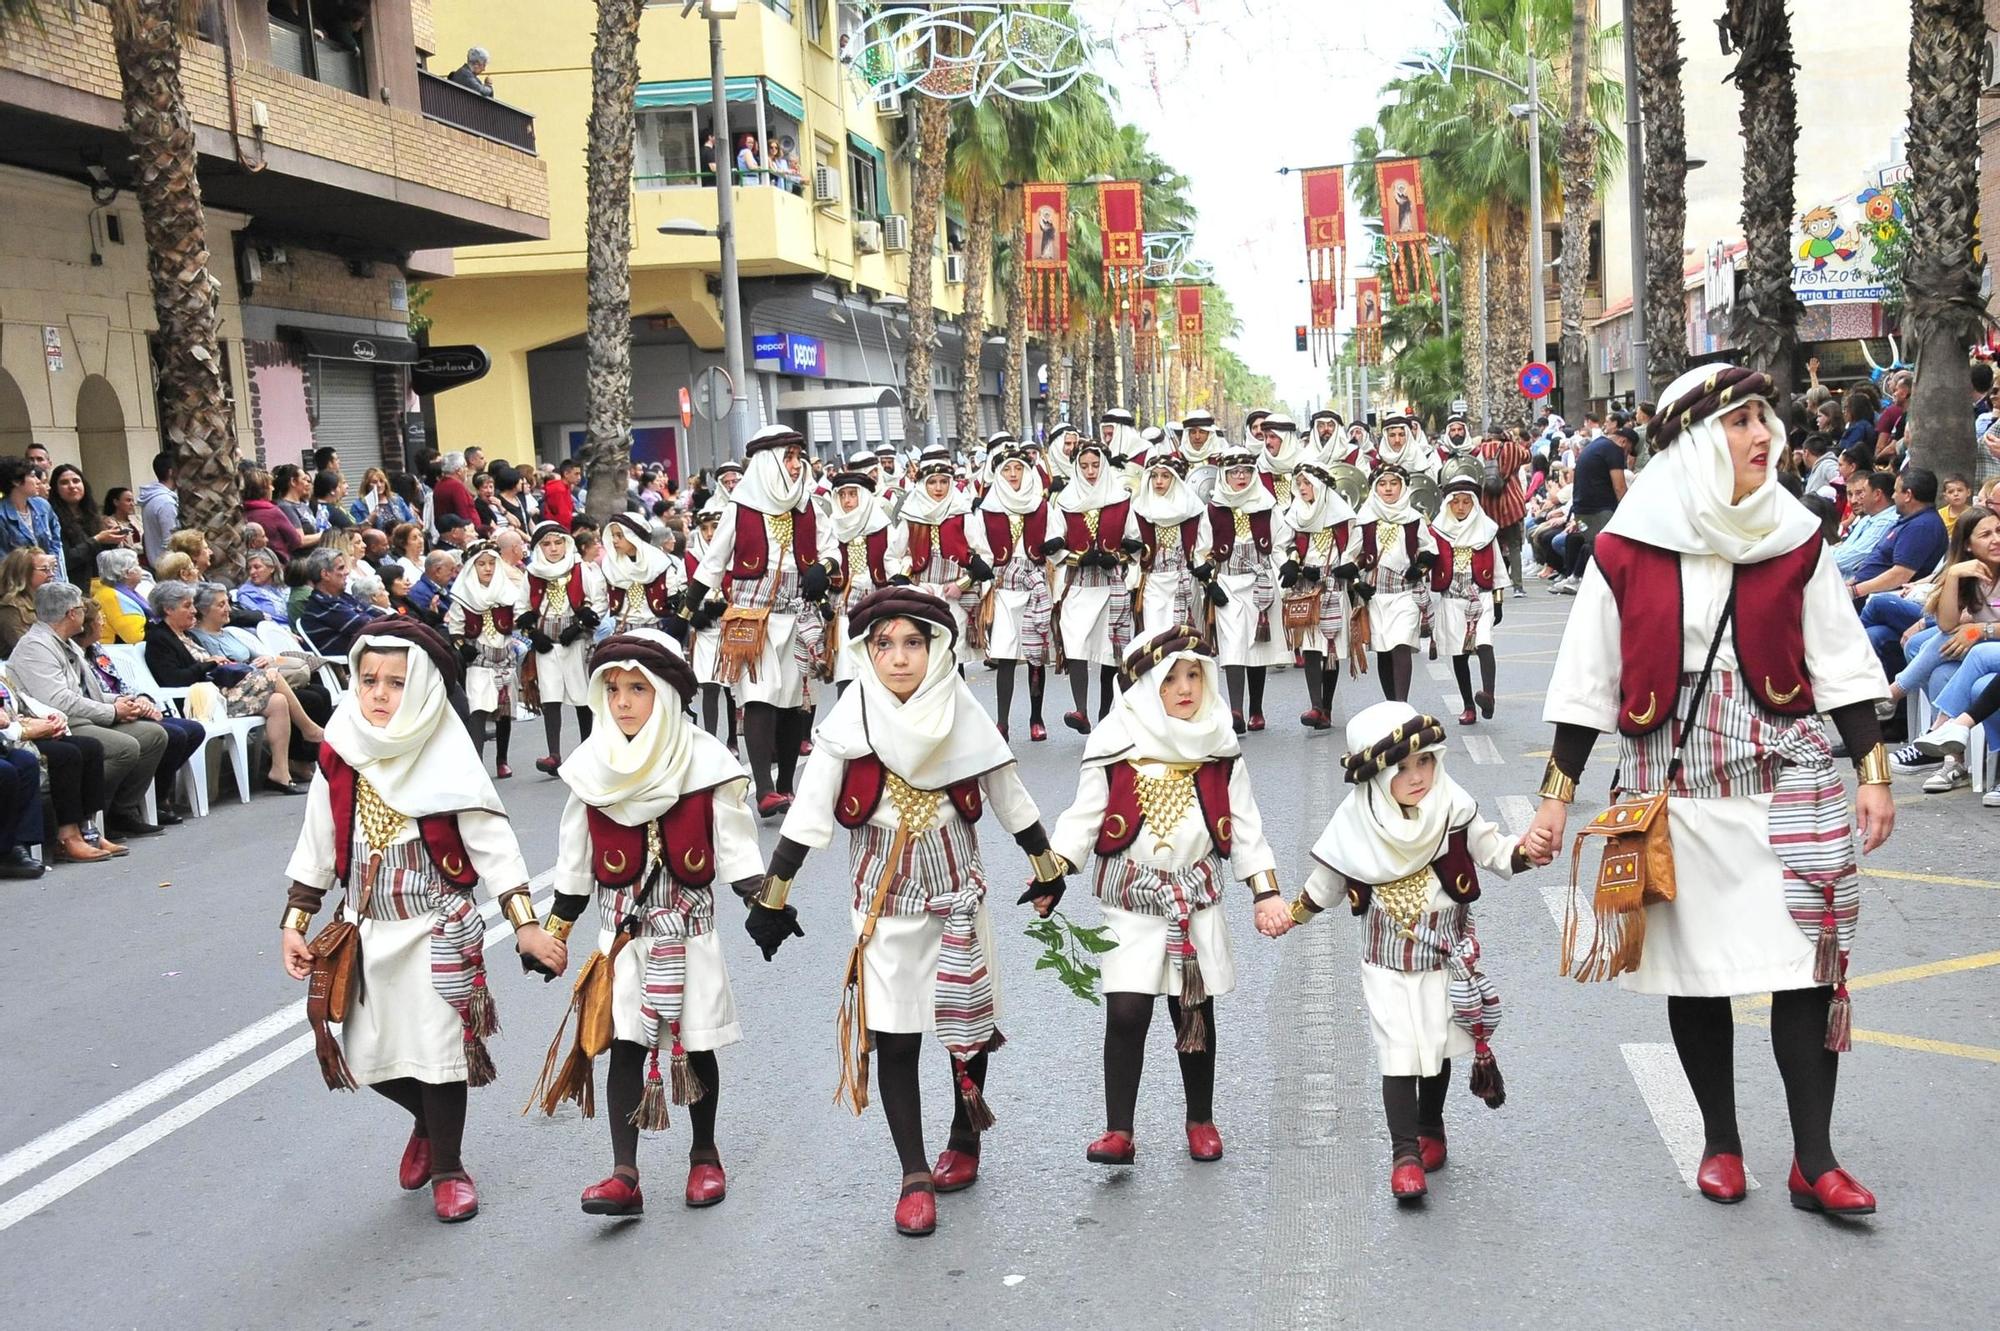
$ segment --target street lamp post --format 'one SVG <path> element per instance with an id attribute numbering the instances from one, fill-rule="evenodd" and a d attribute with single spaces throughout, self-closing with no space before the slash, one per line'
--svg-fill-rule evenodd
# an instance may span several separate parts
<path id="1" fill-rule="evenodd" d="M 1529 243 L 1531 322 L 1531 359 L 1541 361 L 1546 353 L 1545 277 L 1540 126 L 1541 110 L 1538 89 L 1538 62 L 1531 45 L 1528 52 L 1527 112 L 1526 118 L 1529 134 L 1530 171 L 1529 192 L 1531 233 Z"/>
<path id="2" fill-rule="evenodd" d="M 1628 14 L 1623 25 L 1623 52 L 1627 110 L 1626 125 L 1626 153 L 1631 259 L 1632 309 L 1630 315 L 1630 349 L 1634 405 L 1651 397 L 1648 361 L 1648 335 L 1646 317 L 1646 251 L 1641 108 L 1636 91 L 1639 86 L 1634 26 Z"/>

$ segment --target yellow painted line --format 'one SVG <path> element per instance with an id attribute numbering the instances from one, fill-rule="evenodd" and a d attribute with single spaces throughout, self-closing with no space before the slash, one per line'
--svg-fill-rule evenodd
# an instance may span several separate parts
<path id="1" fill-rule="evenodd" d="M 1866 989 L 1892 984 L 1921 980 L 2000 965 L 2000 950 L 1956 957 L 1850 978 L 1847 983 L 1850 990 Z M 1769 1007 L 1771 1000 L 1768 994 L 1737 999 L 1738 1009 Z"/>
<path id="2" fill-rule="evenodd" d="M 2000 1064 L 2000 1049 L 1942 1041 L 1871 1030 L 1855 1029 L 1850 1034 L 1855 1043 L 1873 1044 L 1915 1052 L 1923 1052 Z M 1769 1017 L 1747 1015 L 1742 1018 L 1747 1024 L 1768 1027 Z"/>
<path id="3" fill-rule="evenodd" d="M 1985 888 L 1990 889 L 2000 889 L 2000 882 L 1949 875 L 1938 875 L 1870 868 L 1862 870 L 1862 876 L 1882 879 Z"/>

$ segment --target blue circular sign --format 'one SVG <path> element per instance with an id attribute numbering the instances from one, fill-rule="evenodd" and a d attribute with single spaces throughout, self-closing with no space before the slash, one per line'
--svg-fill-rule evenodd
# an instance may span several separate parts
<path id="1" fill-rule="evenodd" d="M 1554 388 L 1554 373 L 1548 365 L 1538 362 L 1531 362 L 1522 368 L 1517 377 L 1518 386 L 1524 395 L 1533 400 L 1548 396 Z"/>

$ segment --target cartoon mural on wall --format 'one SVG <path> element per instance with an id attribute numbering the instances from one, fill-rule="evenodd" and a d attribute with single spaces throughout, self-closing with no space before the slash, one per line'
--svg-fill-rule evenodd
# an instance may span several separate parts
<path id="1" fill-rule="evenodd" d="M 1856 251 L 1852 245 L 1841 243 L 1846 235 L 1831 207 L 1820 206 L 1807 211 L 1801 218 L 1801 232 L 1806 238 L 1799 248 L 1798 258 L 1810 261 L 1815 272 L 1825 269 L 1830 259 L 1846 262 L 1854 257 Z"/>
<path id="2" fill-rule="evenodd" d="M 1872 260 L 1878 268 L 1886 266 L 1886 261 L 1904 234 L 1905 218 L 1902 203 L 1896 191 L 1870 187 L 1856 197 L 1863 217 L 1862 238 L 1872 244 Z"/>

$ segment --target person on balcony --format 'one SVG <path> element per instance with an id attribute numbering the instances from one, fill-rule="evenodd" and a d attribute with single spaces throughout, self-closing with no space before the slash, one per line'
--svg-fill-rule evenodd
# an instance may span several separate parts
<path id="1" fill-rule="evenodd" d="M 490 62 L 490 55 L 484 47 L 474 46 L 468 49 L 465 63 L 448 76 L 448 80 L 487 98 L 495 97 L 495 91 L 490 81 L 483 77 Z"/>

